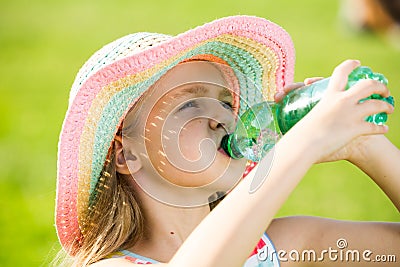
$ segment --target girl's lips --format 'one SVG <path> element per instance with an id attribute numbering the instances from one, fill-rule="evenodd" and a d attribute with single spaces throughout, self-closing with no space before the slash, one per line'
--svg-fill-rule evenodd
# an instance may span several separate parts
<path id="1" fill-rule="evenodd" d="M 226 151 L 222 148 L 219 148 L 218 151 L 219 152 L 228 157 L 230 156 L 225 152 Z"/>

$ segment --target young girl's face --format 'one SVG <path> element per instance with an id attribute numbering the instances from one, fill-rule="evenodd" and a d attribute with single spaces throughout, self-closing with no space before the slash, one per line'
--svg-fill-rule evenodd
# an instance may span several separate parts
<path id="1" fill-rule="evenodd" d="M 246 160 L 232 160 L 220 147 L 222 137 L 228 133 L 234 130 L 236 117 L 233 105 L 233 96 L 231 91 L 227 88 L 227 84 L 218 67 L 210 63 L 197 61 L 178 65 L 165 74 L 151 89 L 151 94 L 146 97 L 139 112 L 139 122 L 131 135 L 143 137 L 143 143 L 142 147 L 136 145 L 135 149 L 142 151 L 141 155 L 148 164 L 143 164 L 143 168 L 146 173 L 156 173 L 172 184 L 185 187 L 200 187 L 213 184 L 216 191 L 225 191 L 230 189 L 240 178 L 245 168 Z M 137 132 L 140 128 L 141 132 Z"/>

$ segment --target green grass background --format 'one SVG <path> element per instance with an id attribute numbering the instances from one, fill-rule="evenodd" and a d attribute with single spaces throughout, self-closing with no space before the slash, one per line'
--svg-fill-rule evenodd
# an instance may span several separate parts
<path id="1" fill-rule="evenodd" d="M 94 1 L 84 0 L 54 1 L 0 0 L 0 210 L 0 266 L 46 266 L 59 248 L 54 226 L 54 217 L 57 141 L 66 107 L 70 87 L 78 70 L 88 57 L 103 45 L 126 34 L 139 31 L 161 32 L 173 35 L 223 16 L 242 14 L 256 15 L 267 18 L 283 26 L 292 36 L 297 52 L 295 80 L 300 81 L 309 76 L 329 76 L 334 67 L 346 58 L 356 58 L 377 71 L 384 73 L 389 80 L 392 94 L 400 100 L 400 52 L 382 36 L 370 34 L 359 34 L 349 31 L 338 17 L 339 2 L 334 0 L 275 1 L 271 0 L 209 0 L 193 1 L 171 0 L 167 1 L 103 0 Z M 314 166 L 279 212 L 279 216 L 304 214 L 354 220 L 369 220 L 400 221 L 400 215 L 384 194 L 360 171 L 345 161 Z M 391 129 L 387 136 L 400 147 L 400 111 L 390 116 L 389 125 Z"/>

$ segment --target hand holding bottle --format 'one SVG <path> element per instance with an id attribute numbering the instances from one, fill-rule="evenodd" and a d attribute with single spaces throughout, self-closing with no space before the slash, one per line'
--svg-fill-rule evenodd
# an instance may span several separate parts
<path id="1" fill-rule="evenodd" d="M 335 84 L 336 81 L 331 82 L 332 77 L 317 81 L 319 78 L 310 79 L 306 81 L 309 85 L 301 88 L 292 92 L 290 87 L 294 88 L 302 85 L 302 83 L 298 83 L 285 88 L 285 91 L 275 97 L 278 103 L 261 102 L 253 106 L 249 109 L 241 116 L 236 129 L 233 134 L 225 136 L 221 145 L 229 155 L 234 158 L 246 157 L 251 160 L 256 161 L 260 160 L 275 144 L 280 134 L 284 134 L 303 118 L 322 98 L 331 86 L 342 86 L 344 91 L 356 85 L 362 81 L 367 79 L 370 84 L 377 80 L 382 85 L 387 85 L 387 81 L 385 77 L 378 73 L 374 73 L 367 67 L 353 68 L 343 79 L 342 73 L 336 74 L 344 84 Z M 372 99 L 380 99 L 394 106 L 394 99 L 388 96 L 384 96 L 377 93 L 366 94 L 371 91 L 367 90 L 363 92 L 365 97 L 357 101 L 357 105 Z M 380 113 L 366 115 L 365 120 L 377 124 L 382 124 L 386 122 L 387 118 L 387 112 L 378 112 Z M 338 67 L 335 72 L 341 71 L 342 67 Z"/>
<path id="2" fill-rule="evenodd" d="M 365 161 L 368 156 L 365 150 L 365 146 L 379 145 L 377 141 L 383 136 L 377 135 L 364 135 L 356 138 L 346 145 L 340 149 L 336 151 L 324 158 L 319 161 L 322 162 L 329 162 L 341 160 L 346 160 L 355 163 L 358 161 Z M 284 87 L 282 91 L 278 92 L 274 97 L 274 101 L 278 103 L 290 92 L 301 88 L 323 79 L 323 77 L 313 77 L 311 78 L 307 78 L 302 82 L 293 83 L 288 85 Z"/>
<path id="3" fill-rule="evenodd" d="M 358 137 L 362 136 L 387 133 L 388 127 L 385 125 L 379 125 L 365 121 L 365 118 L 373 114 L 378 114 L 383 112 L 389 114 L 393 112 L 394 107 L 387 102 L 375 99 L 369 99 L 360 103 L 360 100 L 367 98 L 374 94 L 379 95 L 385 98 L 389 96 L 389 91 L 385 84 L 372 80 L 363 80 L 354 85 L 350 90 L 346 90 L 347 77 L 353 69 L 359 66 L 359 62 L 354 60 L 347 60 L 335 68 L 330 80 L 327 91 L 321 100 L 306 117 L 293 127 L 300 131 L 302 135 L 312 134 L 315 145 L 318 149 L 317 161 L 324 161 L 343 148 Z M 310 151 L 314 149 L 310 148 Z"/>

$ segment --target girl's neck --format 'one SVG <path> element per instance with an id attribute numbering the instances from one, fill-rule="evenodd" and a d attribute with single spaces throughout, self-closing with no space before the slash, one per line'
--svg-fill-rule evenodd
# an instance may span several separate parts
<path id="1" fill-rule="evenodd" d="M 208 205 L 192 208 L 184 208 L 171 206 L 158 201 L 152 198 L 138 188 L 134 189 L 140 199 L 141 205 L 145 220 L 145 228 L 144 237 L 136 243 L 134 247 L 127 250 L 129 250 L 143 256 L 162 262 L 168 262 L 185 240 L 210 211 L 209 206 Z"/>

